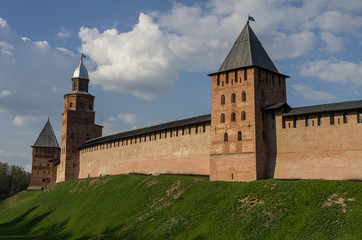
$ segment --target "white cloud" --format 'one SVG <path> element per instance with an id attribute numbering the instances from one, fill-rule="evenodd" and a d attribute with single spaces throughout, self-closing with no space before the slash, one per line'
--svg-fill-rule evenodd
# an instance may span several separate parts
<path id="1" fill-rule="evenodd" d="M 330 52 L 337 52 L 343 49 L 344 47 L 342 43 L 343 39 L 342 37 L 338 37 L 331 33 L 327 32 L 323 32 L 320 34 L 322 39 L 326 42 L 326 47 L 325 49 Z"/>
<path id="2" fill-rule="evenodd" d="M 6 23 L 5 19 L 0 19 L 0 96 L 2 97 L 0 103 L 0 114 L 15 115 L 52 115 L 58 113 L 59 106 L 62 106 L 62 97 L 65 91 L 69 89 L 69 82 L 63 79 L 71 79 L 72 74 L 79 61 L 79 58 L 71 54 L 69 50 L 52 48 L 47 41 L 33 41 L 26 37 L 20 35 Z M 16 95 L 8 93 L 12 91 L 16 91 Z M 58 91 L 55 92 L 51 91 L 55 87 Z"/>
<path id="3" fill-rule="evenodd" d="M 7 21 L 4 19 L 0 17 L 0 26 L 4 28 L 8 26 Z"/>
<path id="4" fill-rule="evenodd" d="M 101 124 L 103 127 L 102 131 L 102 135 L 105 136 L 119 132 L 118 127 L 116 124 L 108 122 L 102 122 Z"/>
<path id="5" fill-rule="evenodd" d="M 335 99 L 336 97 L 335 95 L 325 92 L 314 90 L 313 89 L 313 88 L 301 85 L 294 84 L 292 87 L 295 91 L 303 97 L 310 100 L 317 101 L 326 100 L 326 101 Z"/>
<path id="6" fill-rule="evenodd" d="M 122 120 L 125 123 L 129 124 L 133 124 L 137 122 L 137 115 L 135 114 L 120 114 L 119 116 L 118 114 L 118 119 Z"/>
<path id="7" fill-rule="evenodd" d="M 67 49 L 60 47 L 56 47 L 56 49 L 71 56 L 75 56 L 75 54 L 71 51 Z"/>
<path id="8" fill-rule="evenodd" d="M 25 37 L 21 37 L 22 40 L 25 41 L 31 41 L 29 38 Z"/>
<path id="9" fill-rule="evenodd" d="M 130 92 L 135 96 L 144 99 L 151 100 L 158 94 L 169 91 L 172 87 L 172 80 L 176 77 L 178 68 L 172 68 L 172 59 L 169 47 L 165 44 L 166 36 L 160 31 L 158 26 L 152 22 L 151 18 L 141 13 L 139 18 L 139 22 L 131 32 L 119 34 L 116 29 L 111 29 L 101 33 L 97 29 L 81 28 L 79 35 L 82 41 L 82 45 L 81 50 L 89 55 L 98 65 L 96 71 L 91 73 L 93 83 L 100 85 L 106 90 L 115 90 L 121 92 Z"/>
<path id="10" fill-rule="evenodd" d="M 355 11 L 362 10 L 362 5 L 360 0 L 348 0 L 348 2 L 337 0 L 328 0 L 328 6 L 330 9 L 341 8 L 339 9 L 350 10 Z"/>
<path id="11" fill-rule="evenodd" d="M 12 122 L 12 124 L 19 127 L 23 127 L 34 124 L 38 123 L 47 118 L 43 116 L 39 116 L 23 115 L 17 115 Z"/>
<path id="12" fill-rule="evenodd" d="M 289 58 L 295 58 L 303 55 L 310 50 L 314 48 L 315 44 L 315 34 L 310 31 L 304 31 L 302 32 L 289 34 L 283 33 L 275 33 L 275 36 L 270 44 L 268 45 L 272 44 L 272 47 L 270 47 L 270 54 L 275 60 Z"/>
<path id="13" fill-rule="evenodd" d="M 3 150 L 0 149 L 0 156 L 10 157 L 14 157 L 27 158 L 28 156 L 28 154 L 26 153 L 14 153 Z"/>
<path id="14" fill-rule="evenodd" d="M 352 16 L 351 14 L 347 14 L 337 10 L 332 10 L 320 14 L 315 20 L 315 22 L 320 29 L 325 31 L 329 31 L 335 33 L 348 33 L 355 34 L 361 36 L 360 31 L 362 28 L 362 16 Z"/>
<path id="15" fill-rule="evenodd" d="M 111 117 L 107 120 L 111 122 L 116 122 L 118 120 L 114 117 Z"/>
<path id="16" fill-rule="evenodd" d="M 40 48 L 45 49 L 50 47 L 47 41 L 37 41 L 33 43 Z"/>
<path id="17" fill-rule="evenodd" d="M 0 98 L 5 98 L 15 94 L 15 91 L 12 91 L 4 90 L 0 92 Z"/>
<path id="18" fill-rule="evenodd" d="M 4 41 L 0 41 L 0 49 L 3 54 L 10 56 L 12 56 L 13 53 L 12 52 L 14 48 L 14 46 L 13 45 L 9 43 Z"/>
<path id="19" fill-rule="evenodd" d="M 24 170 L 30 173 L 31 173 L 32 169 L 32 165 L 30 164 L 26 165 L 25 164 Z"/>
<path id="20" fill-rule="evenodd" d="M 350 7 L 342 8 L 336 0 L 302 1 L 297 4 L 289 0 L 276 1 L 272 0 L 212 0 L 187 6 L 183 4 L 175 2 L 173 8 L 167 12 L 152 12 L 148 14 L 141 13 L 137 23 L 129 32 L 119 32 L 113 28 L 100 33 L 99 29 L 82 27 L 78 33 L 82 43 L 80 50 L 90 56 L 97 67 L 95 71 L 90 72 L 93 82 L 106 90 L 117 91 L 123 93 L 130 93 L 141 99 L 152 100 L 158 95 L 170 91 L 180 71 L 215 71 L 220 65 L 246 21 L 247 14 L 251 14 L 257 20 L 251 24 L 272 60 L 278 60 L 298 58 L 307 54 L 317 47 L 322 48 L 316 36 L 320 36 L 328 51 L 335 52 L 343 49 L 343 38 L 337 34 L 346 33 L 359 33 L 361 26 L 361 17 L 355 15 Z M 353 4 L 358 5 L 355 0 Z"/>
<path id="21" fill-rule="evenodd" d="M 57 33 L 57 37 L 63 40 L 66 38 L 70 37 L 71 36 L 71 32 L 66 29 L 63 27 L 61 27 L 61 31 Z"/>
<path id="22" fill-rule="evenodd" d="M 344 61 L 333 59 L 327 60 L 321 60 L 310 62 L 304 65 L 304 66 L 300 72 L 301 75 L 306 76 L 311 76 L 318 77 L 323 80 L 333 82 L 341 83 L 345 84 L 347 83 L 351 83 L 359 85 L 362 85 L 362 78 L 361 80 L 362 72 L 362 62 L 356 64 L 352 62 Z"/>

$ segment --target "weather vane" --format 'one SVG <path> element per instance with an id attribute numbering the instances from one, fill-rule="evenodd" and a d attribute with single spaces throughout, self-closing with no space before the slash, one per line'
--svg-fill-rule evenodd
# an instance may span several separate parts
<path id="1" fill-rule="evenodd" d="M 248 23 L 249 25 L 249 21 L 254 21 L 255 23 L 255 20 L 252 16 L 248 15 L 247 25 Z"/>
<path id="2" fill-rule="evenodd" d="M 86 58 L 86 54 L 85 56 L 82 52 L 81 57 L 81 63 L 83 60 L 83 58 Z"/>

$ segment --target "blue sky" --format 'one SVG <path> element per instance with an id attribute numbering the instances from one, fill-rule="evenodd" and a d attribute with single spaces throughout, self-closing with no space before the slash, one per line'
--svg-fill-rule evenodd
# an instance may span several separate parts
<path id="1" fill-rule="evenodd" d="M 257 20 L 251 26 L 279 71 L 292 77 L 287 81 L 287 101 L 292 107 L 361 99 L 362 81 L 362 2 L 358 0 L 305 0 L 301 1 L 283 0 L 241 0 L 167 1 L 163 0 L 83 1 L 27 1 L 1 0 L 0 7 L 0 162 L 6 162 L 30 169 L 31 159 L 31 147 L 49 117 L 60 142 L 61 116 L 63 109 L 63 95 L 70 91 L 72 73 L 79 63 L 81 51 L 87 56 L 85 63 L 91 79 L 90 91 L 95 97 L 96 122 L 104 126 L 104 135 L 112 133 L 206 113 L 210 113 L 211 91 L 208 73 L 217 71 L 246 22 L 249 13 Z"/>

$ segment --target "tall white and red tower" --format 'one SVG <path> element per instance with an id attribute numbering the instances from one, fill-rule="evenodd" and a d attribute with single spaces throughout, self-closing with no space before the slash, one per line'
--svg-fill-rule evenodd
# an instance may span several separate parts
<path id="1" fill-rule="evenodd" d="M 101 136 L 103 127 L 95 124 L 94 97 L 88 92 L 89 82 L 89 78 L 88 73 L 82 61 L 85 56 L 82 54 L 80 63 L 73 73 L 72 82 L 72 91 L 64 95 L 64 111 L 62 115 L 61 155 L 60 162 L 58 166 L 57 182 L 78 178 L 79 170 L 79 151 L 77 148 L 82 144 L 91 139 Z"/>

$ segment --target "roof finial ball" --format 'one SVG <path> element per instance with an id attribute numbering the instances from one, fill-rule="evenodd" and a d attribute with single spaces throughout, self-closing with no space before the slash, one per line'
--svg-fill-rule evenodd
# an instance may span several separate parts
<path id="1" fill-rule="evenodd" d="M 248 15 L 247 25 L 248 23 L 249 25 L 249 21 L 254 21 L 255 23 L 255 20 L 252 16 Z"/>

